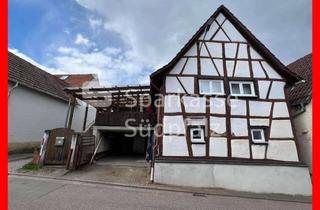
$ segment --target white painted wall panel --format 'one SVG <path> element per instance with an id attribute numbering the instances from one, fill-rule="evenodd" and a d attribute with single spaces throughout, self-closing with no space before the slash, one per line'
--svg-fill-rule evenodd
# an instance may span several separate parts
<path id="1" fill-rule="evenodd" d="M 221 137 L 210 137 L 209 154 L 209 156 L 220 157 L 227 157 L 228 155 L 228 153 L 227 138 Z"/>
<path id="2" fill-rule="evenodd" d="M 166 79 L 165 84 L 166 92 L 169 93 L 185 93 L 185 92 L 182 87 L 178 81 L 176 77 L 171 76 L 167 76 Z"/>
<path id="3" fill-rule="evenodd" d="M 219 29 L 217 33 L 214 37 L 213 40 L 218 41 L 229 41 L 228 37 L 226 36 L 222 30 L 223 29 Z"/>
<path id="4" fill-rule="evenodd" d="M 213 61 L 215 64 L 220 75 L 223 76 L 224 76 L 223 62 L 222 59 L 213 59 Z"/>
<path id="5" fill-rule="evenodd" d="M 284 89 L 285 83 L 286 82 L 277 81 L 273 81 L 272 84 L 270 92 L 269 99 L 285 99 Z"/>
<path id="6" fill-rule="evenodd" d="M 262 99 L 266 99 L 267 97 L 268 90 L 271 82 L 270 81 L 260 80 L 258 81 L 259 93 L 259 97 Z"/>
<path id="7" fill-rule="evenodd" d="M 246 44 L 242 44 L 242 42 L 239 46 L 238 54 L 238 58 L 248 59 L 248 55 L 247 46 Z"/>
<path id="8" fill-rule="evenodd" d="M 225 100 L 227 99 L 221 98 L 210 98 L 210 113 L 217 114 L 224 114 L 226 113 Z"/>
<path id="9" fill-rule="evenodd" d="M 267 145 L 258 145 L 252 144 L 251 148 L 252 152 L 252 158 L 255 159 L 263 159 L 265 158 L 266 146 Z"/>
<path id="10" fill-rule="evenodd" d="M 238 60 L 236 64 L 235 75 L 235 77 L 250 77 L 250 72 L 249 65 L 248 61 L 240 61 Z"/>
<path id="11" fill-rule="evenodd" d="M 237 158 L 250 158 L 250 151 L 249 144 L 249 140 L 240 140 L 232 139 L 231 141 L 231 145 L 232 157 Z"/>
<path id="12" fill-rule="evenodd" d="M 189 95 L 190 94 L 194 94 L 194 77 L 180 77 L 178 76 L 179 79 L 183 86 Z"/>
<path id="13" fill-rule="evenodd" d="M 235 58 L 236 56 L 237 47 L 237 43 L 225 43 L 225 54 L 226 58 Z"/>
<path id="14" fill-rule="evenodd" d="M 263 61 L 262 60 L 262 64 L 265 70 L 269 77 L 269 78 L 276 79 L 282 79 L 282 77 L 275 71 L 276 70 L 272 68 L 267 62 Z"/>
<path id="15" fill-rule="evenodd" d="M 232 77 L 233 76 L 233 72 L 235 63 L 235 61 L 226 60 L 228 61 L 226 61 L 227 75 L 228 77 Z"/>
<path id="16" fill-rule="evenodd" d="M 200 51 L 200 56 L 206 57 L 210 57 L 210 56 L 204 42 L 200 42 L 200 47 L 199 45 Z"/>
<path id="17" fill-rule="evenodd" d="M 243 118 L 231 118 L 231 134 L 237 136 L 248 136 L 248 130 L 247 123 L 247 119 Z"/>
<path id="18" fill-rule="evenodd" d="M 184 136 L 165 136 L 167 135 L 163 136 L 163 156 L 188 156 L 188 150 L 186 140 Z"/>
<path id="19" fill-rule="evenodd" d="M 163 133 L 168 134 L 185 134 L 185 127 L 182 115 L 179 115 L 175 116 L 164 116 L 163 119 Z"/>
<path id="20" fill-rule="evenodd" d="M 269 119 L 267 118 L 263 119 L 257 118 L 251 118 L 250 121 L 250 126 L 269 126 Z"/>
<path id="21" fill-rule="evenodd" d="M 185 66 L 183 73 L 185 75 L 196 75 L 197 73 L 197 59 L 195 58 L 189 58 Z"/>
<path id="22" fill-rule="evenodd" d="M 229 20 L 226 20 L 222 27 L 223 27 L 223 28 L 231 40 L 234 41 L 246 42 L 245 38 L 239 33 L 237 29 L 233 26 Z"/>
<path id="23" fill-rule="evenodd" d="M 204 157 L 206 154 L 206 145 L 204 144 L 192 144 L 192 148 L 193 156 L 196 157 Z"/>
<path id="24" fill-rule="evenodd" d="M 250 116 L 268 116 L 270 115 L 272 102 L 254 101 L 250 100 L 249 102 L 249 106 Z"/>
<path id="25" fill-rule="evenodd" d="M 221 25 L 222 25 L 225 19 L 226 19 L 224 15 L 221 13 L 217 16 L 216 21 Z"/>
<path id="26" fill-rule="evenodd" d="M 167 113 L 177 112 L 181 112 L 181 107 L 180 100 L 179 96 L 175 95 L 167 95 L 165 96 L 164 105 L 164 112 Z"/>
<path id="27" fill-rule="evenodd" d="M 286 102 L 275 102 L 274 104 L 273 113 L 273 117 L 289 117 L 289 114 Z"/>
<path id="28" fill-rule="evenodd" d="M 184 65 L 185 65 L 187 58 L 181 58 L 177 63 L 172 69 L 169 74 L 180 74 L 182 70 Z"/>
<path id="29" fill-rule="evenodd" d="M 223 117 L 216 117 L 210 116 L 210 130 L 214 132 L 216 134 L 224 134 L 226 131 L 226 119 Z"/>
<path id="30" fill-rule="evenodd" d="M 199 97 L 183 96 L 182 99 L 185 107 L 185 111 L 188 113 L 205 113 L 206 99 L 205 97 Z"/>
<path id="31" fill-rule="evenodd" d="M 219 27 L 217 23 L 216 22 L 212 22 L 212 23 L 209 30 L 206 34 L 204 32 L 199 39 L 202 40 L 209 40 L 217 30 Z"/>
<path id="32" fill-rule="evenodd" d="M 222 44 L 220 43 L 210 42 L 206 42 L 206 44 L 210 53 L 212 57 L 221 58 L 222 58 Z"/>
<path id="33" fill-rule="evenodd" d="M 286 161 L 299 161 L 298 157 L 297 152 L 296 146 L 294 141 L 290 140 L 287 141 L 283 140 L 269 140 L 268 144 L 267 155 L 267 159 L 279 160 Z"/>
<path id="34" fill-rule="evenodd" d="M 251 47 L 250 48 L 250 54 L 252 59 L 263 59 L 257 51 Z"/>
<path id="35" fill-rule="evenodd" d="M 230 98 L 231 114 L 232 115 L 246 115 L 247 112 L 246 111 L 247 107 L 246 109 L 246 102 L 245 100 L 231 99 Z"/>
<path id="36" fill-rule="evenodd" d="M 292 128 L 290 120 L 272 120 L 271 124 L 270 137 L 271 138 L 293 138 L 293 135 Z"/>
<path id="37" fill-rule="evenodd" d="M 209 58 L 202 58 L 200 59 L 201 67 L 201 75 L 218 76 L 218 72 L 214 66 L 212 60 Z"/>
<path id="38" fill-rule="evenodd" d="M 197 56 L 197 46 L 195 43 L 187 52 L 185 55 L 186 56 Z"/>
<path id="39" fill-rule="evenodd" d="M 257 61 L 252 61 L 252 65 L 253 73 L 254 78 L 266 78 L 266 76 L 259 62 Z"/>

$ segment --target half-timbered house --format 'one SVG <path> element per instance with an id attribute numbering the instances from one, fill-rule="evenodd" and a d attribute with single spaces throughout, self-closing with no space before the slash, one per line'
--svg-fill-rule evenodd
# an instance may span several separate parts
<path id="1" fill-rule="evenodd" d="M 292 124 L 292 118 L 289 110 L 285 87 L 293 86 L 301 80 L 298 76 L 291 72 L 225 7 L 221 6 L 200 28 L 196 33 L 173 59 L 166 65 L 151 75 L 151 86 L 152 92 L 164 105 L 157 109 L 158 123 L 164 126 L 155 128 L 157 134 L 154 150 L 154 164 L 152 177 L 156 183 L 203 187 L 218 187 L 246 191 L 297 194 L 310 194 L 311 185 L 307 168 L 300 163 L 296 137 Z"/>

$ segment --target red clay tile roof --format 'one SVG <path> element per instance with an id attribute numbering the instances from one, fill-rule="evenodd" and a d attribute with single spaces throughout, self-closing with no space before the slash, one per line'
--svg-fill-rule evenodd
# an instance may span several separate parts
<path id="1" fill-rule="evenodd" d="M 54 75 L 56 76 L 68 84 L 69 87 L 81 87 L 87 83 L 96 80 L 97 82 L 97 75 L 93 74 L 60 74 L 58 75 Z"/>
<path id="2" fill-rule="evenodd" d="M 311 53 L 295 61 L 287 66 L 290 70 L 291 71 L 297 74 L 305 80 L 305 83 L 298 84 L 295 88 L 290 91 L 289 92 L 289 102 L 291 105 L 295 105 L 303 103 L 304 104 L 309 104 L 312 98 L 312 55 Z"/>
<path id="3" fill-rule="evenodd" d="M 64 90 L 67 84 L 53 75 L 41 69 L 10 52 L 8 52 L 8 75 L 9 81 L 17 82 L 22 85 L 52 96 L 63 100 L 68 101 L 68 97 Z"/>

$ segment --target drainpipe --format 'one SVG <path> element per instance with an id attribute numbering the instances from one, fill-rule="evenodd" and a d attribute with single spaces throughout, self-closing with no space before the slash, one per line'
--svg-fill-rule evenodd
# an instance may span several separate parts
<path id="1" fill-rule="evenodd" d="M 9 89 L 8 93 L 8 97 L 9 97 L 12 91 L 17 87 L 18 87 L 19 83 L 17 81 L 16 83 L 13 87 Z"/>

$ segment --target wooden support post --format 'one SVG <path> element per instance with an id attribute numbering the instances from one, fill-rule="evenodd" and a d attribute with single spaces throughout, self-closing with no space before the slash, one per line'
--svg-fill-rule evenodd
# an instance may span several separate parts
<path id="1" fill-rule="evenodd" d="M 86 104 L 86 106 L 84 118 L 83 127 L 83 131 L 87 130 L 86 129 L 87 116 L 88 112 L 88 107 L 89 109 L 88 104 Z"/>
<path id="2" fill-rule="evenodd" d="M 73 95 L 69 97 L 71 97 L 71 102 L 70 106 L 71 104 L 70 111 L 68 120 L 68 124 L 67 128 L 70 129 L 71 129 L 72 125 L 73 116 L 74 112 L 75 102 L 76 101 L 74 96 Z"/>

